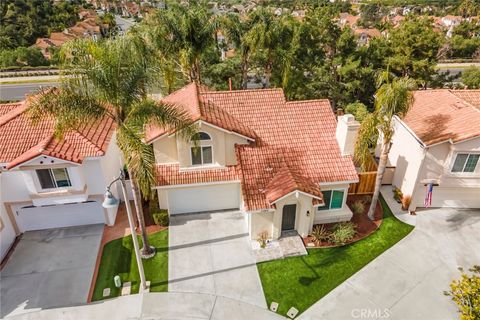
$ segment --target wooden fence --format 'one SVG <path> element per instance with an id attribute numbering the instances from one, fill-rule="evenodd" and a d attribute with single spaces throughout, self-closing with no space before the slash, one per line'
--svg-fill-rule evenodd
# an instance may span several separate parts
<path id="1" fill-rule="evenodd" d="M 354 184 L 350 184 L 349 191 L 348 189 L 348 194 L 353 195 L 357 194 L 362 195 L 373 194 L 375 186 L 376 177 L 377 171 L 377 165 L 375 161 L 372 156 L 371 162 L 366 166 L 367 171 L 358 173 L 359 178 L 359 182 Z"/>

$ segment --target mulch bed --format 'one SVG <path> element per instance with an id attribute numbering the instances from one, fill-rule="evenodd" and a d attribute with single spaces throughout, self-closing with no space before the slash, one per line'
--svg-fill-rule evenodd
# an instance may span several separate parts
<path id="1" fill-rule="evenodd" d="M 371 202 L 365 202 L 365 212 L 361 214 L 354 214 L 350 221 L 356 224 L 356 234 L 353 239 L 346 243 L 345 245 L 358 241 L 368 236 L 378 229 L 382 222 L 383 215 L 383 211 L 380 202 L 378 200 L 373 221 L 368 218 L 367 213 Z M 308 248 L 331 247 L 343 246 L 341 245 L 336 245 L 329 242 L 324 242 L 316 243 L 315 246 L 307 246 L 308 243 L 314 243 L 312 236 L 308 236 L 303 239 L 304 245 Z M 365 196 L 357 195 L 353 195 L 347 197 L 347 205 L 351 205 L 353 203 L 358 200 L 365 200 Z M 327 230 L 331 231 L 337 223 L 329 223 L 327 224 L 323 224 Z"/>

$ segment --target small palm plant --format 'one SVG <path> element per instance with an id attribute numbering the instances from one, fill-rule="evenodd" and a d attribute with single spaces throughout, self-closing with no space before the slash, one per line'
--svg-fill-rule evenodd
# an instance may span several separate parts
<path id="1" fill-rule="evenodd" d="M 372 220 L 374 219 L 374 214 L 379 195 L 381 184 L 387 163 L 388 157 L 392 144 L 392 139 L 394 132 L 393 120 L 395 116 L 402 118 L 407 112 L 413 102 L 413 96 L 412 91 L 416 86 L 415 81 L 407 77 L 390 79 L 392 75 L 385 73 L 379 77 L 379 88 L 376 93 L 375 98 L 375 110 L 364 119 L 360 128 L 356 143 L 355 154 L 355 158 L 364 166 L 370 161 L 371 153 L 371 147 L 375 145 L 377 141 L 378 136 L 381 140 L 381 152 L 377 171 L 375 187 L 368 213 L 368 217 Z"/>
<path id="2" fill-rule="evenodd" d="M 97 42 L 90 40 L 78 40 L 65 44 L 61 51 L 62 61 L 61 71 L 69 74 L 61 78 L 61 90 L 42 90 L 33 101 L 28 111 L 34 123 L 46 118 L 55 118 L 54 134 L 58 138 L 62 138 L 64 134 L 70 130 L 77 130 L 85 124 L 107 117 L 112 119 L 116 126 L 116 141 L 122 153 L 131 181 L 135 206 L 143 243 L 142 254 L 147 257 L 153 253 L 148 243 L 141 200 L 141 193 L 148 198 L 155 182 L 154 168 L 155 164 L 153 148 L 144 142 L 145 128 L 151 124 L 168 129 L 174 129 L 184 137 L 190 137 L 197 132 L 187 115 L 171 105 L 160 103 L 148 98 L 147 93 L 149 88 L 159 78 L 156 70 L 145 55 L 139 53 L 134 41 L 126 37 Z"/>

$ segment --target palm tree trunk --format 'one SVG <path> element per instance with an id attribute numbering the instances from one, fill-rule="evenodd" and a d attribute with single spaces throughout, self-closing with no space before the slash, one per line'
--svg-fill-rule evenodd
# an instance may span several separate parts
<path id="1" fill-rule="evenodd" d="M 134 202 L 135 207 L 139 226 L 141 233 L 142 241 L 143 245 L 141 250 L 142 256 L 147 256 L 152 255 L 154 251 L 150 246 L 148 240 L 143 211 L 143 206 L 142 206 L 140 190 L 136 181 L 133 176 L 131 171 L 129 169 L 129 173 L 132 187 Z"/>
<path id="2" fill-rule="evenodd" d="M 267 63 L 265 69 L 265 88 L 269 88 L 270 86 L 270 81 L 272 70 L 272 65 L 270 61 L 268 62 Z"/>
<path id="3" fill-rule="evenodd" d="M 387 142 L 385 139 L 382 142 L 382 148 L 378 166 L 377 172 L 374 192 L 372 198 L 371 204 L 368 212 L 368 216 L 370 220 L 374 220 L 375 218 L 374 216 L 376 207 L 379 197 L 381 185 L 386 167 L 389 153 L 391 147 L 391 143 L 390 138 Z"/>
<path id="4" fill-rule="evenodd" d="M 243 89 L 247 89 L 248 81 L 248 57 L 249 56 L 245 55 L 242 60 L 242 87 Z"/>

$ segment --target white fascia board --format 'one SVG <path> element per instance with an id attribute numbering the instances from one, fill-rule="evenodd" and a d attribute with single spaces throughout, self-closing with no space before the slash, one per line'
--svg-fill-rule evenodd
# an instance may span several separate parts
<path id="1" fill-rule="evenodd" d="M 395 115 L 392 117 L 408 131 L 419 143 L 422 147 L 423 148 L 427 147 L 423 141 L 414 133 L 412 129 L 409 128 L 407 124 L 400 119 L 397 115 Z"/>
<path id="2" fill-rule="evenodd" d="M 354 183 L 358 183 L 360 181 L 358 180 L 352 180 L 350 181 L 344 181 L 328 182 L 318 183 L 318 184 L 320 187 L 325 186 L 330 186 L 341 185 Z"/>
<path id="3" fill-rule="evenodd" d="M 237 133 L 236 132 L 227 130 L 212 124 L 204 121 L 202 120 L 200 120 L 198 121 L 200 125 L 204 124 L 213 128 L 217 129 L 226 133 L 235 135 L 250 141 L 254 142 L 255 140 L 249 137 L 247 137 L 241 134 Z"/>
<path id="4" fill-rule="evenodd" d="M 315 198 L 322 201 L 323 203 L 323 199 L 314 195 L 297 190 L 295 190 L 283 196 L 272 202 L 272 204 L 276 203 L 276 202 L 280 201 L 293 194 L 302 194 L 310 197 Z"/>

